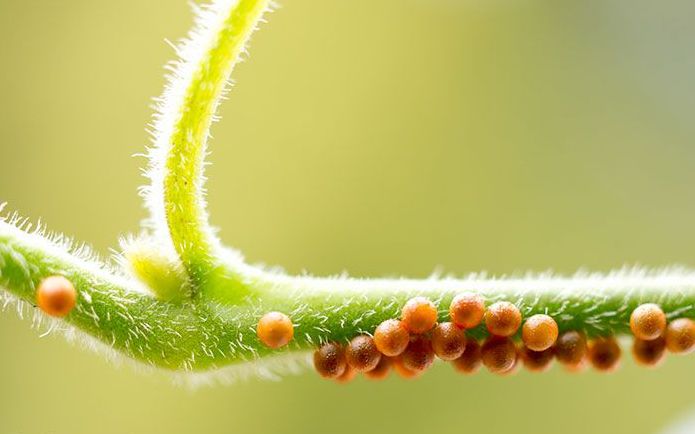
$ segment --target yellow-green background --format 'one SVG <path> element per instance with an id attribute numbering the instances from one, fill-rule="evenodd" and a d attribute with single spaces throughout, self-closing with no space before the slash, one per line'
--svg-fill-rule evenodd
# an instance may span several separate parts
<path id="1" fill-rule="evenodd" d="M 580 267 L 604 271 L 624 264 L 695 265 L 695 121 L 695 50 L 694 4 L 686 0 L 585 0 L 581 1 L 483 0 L 286 0 L 253 40 L 250 60 L 235 71 L 236 86 L 222 108 L 223 122 L 215 126 L 209 200 L 212 217 L 226 242 L 243 250 L 249 261 L 283 265 L 290 272 L 426 276 L 438 267 L 457 274 L 485 269 L 495 274 L 552 268 L 566 274 Z M 636 368 L 628 357 L 617 375 L 568 375 L 558 369 L 543 375 L 461 377 L 442 364 L 414 383 L 393 378 L 377 385 L 360 379 L 345 387 L 321 380 L 310 372 L 278 382 L 253 381 L 191 392 L 174 386 L 162 375 L 147 375 L 109 363 L 56 337 L 43 338 L 10 310 L 0 314 L 0 432 L 13 434 L 146 433 L 436 433 L 493 432 L 578 433 L 654 433 L 695 408 L 695 356 L 669 360 L 656 372 Z M 178 39 L 191 24 L 191 14 L 184 0 L 0 0 L 0 203 L 92 244 L 105 255 L 121 233 L 135 231 L 144 213 L 136 193 L 144 160 L 130 157 L 145 148 L 150 99 L 162 89 L 162 65 L 174 55 L 163 38 Z"/>

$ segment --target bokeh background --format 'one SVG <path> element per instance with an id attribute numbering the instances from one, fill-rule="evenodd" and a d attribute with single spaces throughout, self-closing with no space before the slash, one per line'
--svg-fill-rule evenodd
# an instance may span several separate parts
<path id="1" fill-rule="evenodd" d="M 242 249 L 250 261 L 282 265 L 290 272 L 427 276 L 438 268 L 457 274 L 483 270 L 498 274 L 529 270 L 608 270 L 628 264 L 695 266 L 695 145 L 694 3 L 687 0 L 584 0 L 580 2 L 519 0 L 287 0 L 253 39 L 250 59 L 235 71 L 237 85 L 222 108 L 223 122 L 215 125 L 209 198 L 212 217 L 226 243 Z M 654 372 L 638 368 L 627 357 L 620 373 L 569 375 L 558 369 L 542 375 L 461 377 L 442 364 L 414 383 L 392 378 L 377 385 L 360 379 L 344 387 L 320 380 L 311 372 L 276 382 L 253 381 L 191 391 L 173 385 L 164 374 L 147 375 L 108 362 L 57 337 L 42 337 L 11 310 L 0 314 L 0 432 L 13 434 L 282 433 L 432 432 L 657 433 L 695 411 L 695 357 L 672 358 Z M 184 0 L 0 0 L 0 200 L 24 215 L 91 243 L 106 256 L 120 234 L 135 231 L 145 214 L 136 193 L 144 160 L 133 157 L 149 143 L 144 128 L 150 117 L 150 99 L 163 88 L 163 64 L 174 56 L 163 40 L 181 38 L 192 23 L 190 9 Z"/>

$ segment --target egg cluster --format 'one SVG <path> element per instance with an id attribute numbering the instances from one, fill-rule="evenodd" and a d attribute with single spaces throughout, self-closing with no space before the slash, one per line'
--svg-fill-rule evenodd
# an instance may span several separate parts
<path id="1" fill-rule="evenodd" d="M 540 372 L 547 370 L 555 360 L 571 372 L 580 372 L 591 366 L 598 371 L 609 372 L 619 368 L 622 350 L 614 336 L 599 337 L 589 340 L 582 331 L 570 330 L 561 333 L 555 320 L 549 315 L 537 314 L 524 319 L 518 307 L 508 301 L 499 301 L 487 306 L 484 297 L 473 293 L 463 293 L 454 297 L 449 308 L 449 322 L 437 323 L 438 311 L 434 303 L 424 297 L 411 298 L 402 308 L 400 319 L 387 319 L 377 326 L 372 335 L 359 335 L 347 343 L 327 342 L 314 352 L 314 367 L 320 376 L 345 383 L 360 373 L 371 379 L 383 379 L 392 370 L 405 379 L 418 377 L 433 364 L 436 358 L 452 363 L 455 370 L 464 374 L 476 373 L 482 365 L 495 374 L 508 375 L 515 373 L 523 366 L 529 371 Z M 638 306 L 630 316 L 630 328 L 635 338 L 632 348 L 633 357 L 640 365 L 657 366 L 664 358 L 667 350 L 675 354 L 689 353 L 695 349 L 695 322 L 686 318 L 675 319 L 669 323 L 662 309 L 657 304 L 648 303 Z M 288 317 L 275 311 L 264 316 L 259 323 L 258 336 L 270 348 L 278 348 L 278 342 L 288 343 L 292 336 L 292 324 Z M 483 322 L 489 335 L 482 343 L 467 336 L 465 331 L 478 327 Z M 521 337 L 518 344 L 513 340 L 517 336 Z M 274 325 L 268 326 L 269 318 Z"/>
<path id="2" fill-rule="evenodd" d="M 353 377 L 357 372 L 364 372 L 368 378 L 384 378 L 390 365 L 397 374 L 405 378 L 413 378 L 420 375 L 433 364 L 435 357 L 452 363 L 456 370 L 465 374 L 474 373 L 483 365 L 492 372 L 500 374 L 512 374 L 522 363 L 530 370 L 541 371 L 549 367 L 555 356 L 555 348 L 559 333 L 557 323 L 548 315 L 533 315 L 522 324 L 522 314 L 515 305 L 504 301 L 495 303 L 486 308 L 484 297 L 471 293 L 456 295 L 449 308 L 449 322 L 437 323 L 438 312 L 434 303 L 423 297 L 416 297 L 408 301 L 403 307 L 400 320 L 390 319 L 383 322 L 376 328 L 372 337 L 362 335 L 355 338 L 344 347 L 335 342 L 327 343 L 314 353 L 314 364 L 317 371 L 322 377 L 340 380 Z M 568 361 L 584 359 L 584 354 L 576 355 L 577 350 L 586 352 L 586 340 L 578 334 L 579 340 L 574 339 L 574 335 L 569 334 L 560 341 L 566 343 L 561 347 Z M 477 327 L 483 320 L 490 335 L 482 344 L 466 337 L 466 330 Z M 524 346 L 518 347 L 512 339 L 521 327 Z M 369 375 L 378 366 L 378 376 Z"/>

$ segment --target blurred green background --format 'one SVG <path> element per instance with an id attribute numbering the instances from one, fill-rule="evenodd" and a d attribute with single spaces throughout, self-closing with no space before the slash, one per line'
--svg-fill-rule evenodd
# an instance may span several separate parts
<path id="1" fill-rule="evenodd" d="M 485 269 L 495 274 L 552 268 L 566 274 L 580 267 L 605 271 L 626 264 L 695 265 L 695 170 L 695 87 L 695 28 L 692 24 L 695 3 L 684 0 L 585 0 L 580 2 L 519 0 L 287 0 L 253 39 L 250 59 L 235 71 L 236 86 L 222 108 L 223 122 L 215 126 L 209 200 L 212 217 L 226 243 L 241 249 L 250 261 L 282 265 L 290 272 L 426 276 L 438 267 L 458 274 Z M 10 310 L 0 316 L 0 433 L 301 433 L 414 432 L 655 433 L 695 409 L 695 357 L 671 358 L 657 371 L 640 370 L 627 357 L 620 373 L 569 375 L 558 369 L 542 375 L 460 377 L 442 364 L 414 383 L 392 378 L 378 385 L 360 379 L 341 388 L 309 372 L 277 382 L 256 381 L 190 391 L 175 386 L 163 375 L 145 375 L 127 367 L 118 367 L 57 337 L 42 338 Z M 163 64 L 174 55 L 162 39 L 182 37 L 192 22 L 188 5 L 182 0 L 94 0 L 36 1 L 0 0 L 0 202 L 9 201 L 8 208 L 90 243 L 106 255 L 121 233 L 135 231 L 145 214 L 136 193 L 144 160 L 130 157 L 145 148 L 150 99 L 162 89 Z"/>

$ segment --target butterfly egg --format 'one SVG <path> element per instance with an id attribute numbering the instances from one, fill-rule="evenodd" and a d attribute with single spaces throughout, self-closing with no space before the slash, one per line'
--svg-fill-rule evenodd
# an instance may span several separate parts
<path id="1" fill-rule="evenodd" d="M 67 278 L 57 275 L 45 278 L 39 285 L 36 295 L 37 304 L 42 311 L 48 315 L 56 317 L 64 317 L 68 315 L 76 305 L 77 297 L 77 292 L 72 283 Z"/>
<path id="2" fill-rule="evenodd" d="M 269 348 L 276 349 L 285 346 L 292 340 L 294 333 L 294 328 L 292 322 L 287 315 L 279 312 L 269 312 L 262 316 L 257 325 L 257 335 L 262 342 Z"/>
<path id="3" fill-rule="evenodd" d="M 644 340 L 652 340 L 662 336 L 666 328 L 666 317 L 663 311 L 658 305 L 651 303 L 647 303 L 639 306 L 633 311 L 630 317 L 630 327 L 636 338 Z"/>
<path id="4" fill-rule="evenodd" d="M 572 365 L 564 365 L 564 369 L 569 373 L 581 373 L 585 372 L 588 368 L 590 364 L 588 360 L 588 356 L 585 356 L 581 361 L 576 364 Z"/>
<path id="5" fill-rule="evenodd" d="M 401 321 L 393 319 L 388 319 L 390 320 L 383 321 L 376 329 L 374 333 L 374 342 L 378 350 L 383 354 L 390 357 L 394 357 L 400 355 L 406 348 L 409 342 L 409 333 L 403 325 Z"/>
<path id="6" fill-rule="evenodd" d="M 494 303 L 489 307 L 485 313 L 485 321 L 487 329 L 492 335 L 506 337 L 514 335 L 518 330 L 521 324 L 522 318 L 520 311 L 514 304 L 504 301 Z"/>
<path id="7" fill-rule="evenodd" d="M 662 362 L 665 356 L 666 343 L 665 338 L 661 337 L 656 339 L 650 340 L 635 339 L 632 348 L 632 353 L 635 360 L 638 364 L 648 367 L 656 367 Z"/>
<path id="8" fill-rule="evenodd" d="M 424 297 L 414 297 L 405 304 L 402 310 L 401 320 L 405 328 L 410 332 L 416 334 L 425 333 L 433 328 L 437 321 L 437 308 L 430 300 Z"/>
<path id="9" fill-rule="evenodd" d="M 357 370 L 356 370 L 349 365 L 346 365 L 344 372 L 334 380 L 339 383 L 344 384 L 351 382 L 357 375 L 358 374 Z"/>
<path id="10" fill-rule="evenodd" d="M 459 327 L 467 329 L 473 328 L 480 324 L 485 313 L 485 299 L 480 295 L 472 293 L 463 293 L 455 296 L 450 305 L 449 314 L 452 322 Z"/>
<path id="11" fill-rule="evenodd" d="M 391 358 L 386 356 L 382 356 L 375 368 L 371 370 L 364 373 L 365 377 L 372 380 L 379 380 L 383 379 L 387 377 L 390 371 L 393 362 Z"/>
<path id="12" fill-rule="evenodd" d="M 520 352 L 520 348 L 515 344 L 515 355 L 513 363 L 511 368 L 507 370 L 502 372 L 498 372 L 497 374 L 503 376 L 512 376 L 517 374 L 521 369 L 522 364 Z"/>
<path id="13" fill-rule="evenodd" d="M 554 347 L 554 351 L 556 359 L 567 367 L 571 368 L 576 365 L 580 365 L 585 359 L 587 351 L 587 341 L 585 336 L 583 333 L 576 331 L 568 331 L 559 336 Z"/>
<path id="14" fill-rule="evenodd" d="M 466 346 L 466 338 L 464 330 L 459 328 L 451 322 L 447 322 L 436 325 L 431 334 L 432 347 L 436 355 L 442 360 L 449 361 L 456 359 L 462 355 Z"/>
<path id="15" fill-rule="evenodd" d="M 539 352 L 546 350 L 555 344 L 559 333 L 557 324 L 553 318 L 547 315 L 542 314 L 538 314 L 532 316 L 526 320 L 522 328 L 522 339 L 526 347 L 533 351 Z"/>
<path id="16" fill-rule="evenodd" d="M 621 350 L 615 338 L 613 337 L 603 337 L 593 340 L 588 347 L 588 358 L 593 367 L 598 370 L 604 372 L 611 372 L 616 370 L 620 366 Z"/>
<path id="17" fill-rule="evenodd" d="M 343 348 L 338 344 L 334 342 L 330 342 L 323 345 L 314 353 L 313 360 L 316 371 L 324 378 L 338 378 L 345 372 L 347 364 L 346 363 Z"/>
<path id="18" fill-rule="evenodd" d="M 346 348 L 345 355 L 348 365 L 358 372 L 364 372 L 369 371 L 375 368 L 381 359 L 381 354 L 377 348 L 372 337 L 365 335 L 361 335 L 352 339 Z"/>
<path id="19" fill-rule="evenodd" d="M 552 365 L 554 357 L 554 351 L 552 347 L 541 351 L 535 351 L 525 346 L 520 350 L 520 357 L 526 369 L 532 372 L 543 372 L 548 370 Z"/>
<path id="20" fill-rule="evenodd" d="M 393 363 L 392 365 L 395 372 L 402 378 L 407 379 L 411 379 L 419 377 L 423 371 L 416 371 L 411 369 L 404 365 L 402 358 L 400 356 L 393 359 Z"/>
<path id="21" fill-rule="evenodd" d="M 692 352 L 695 348 L 695 322 L 687 318 L 681 318 L 673 321 L 668 324 L 665 334 L 666 346 L 671 353 L 678 354 L 686 354 Z"/>
<path id="22" fill-rule="evenodd" d="M 458 358 L 452 361 L 455 370 L 460 373 L 465 374 L 473 374 L 477 372 L 481 365 L 481 347 L 477 340 L 472 339 L 468 339 L 463 354 Z"/>
<path id="23" fill-rule="evenodd" d="M 517 357 L 517 351 L 513 342 L 510 338 L 497 336 L 490 336 L 485 342 L 482 347 L 481 352 L 482 361 L 489 371 L 498 374 L 508 371 L 514 367 Z"/>
<path id="24" fill-rule="evenodd" d="M 430 367 L 434 361 L 434 352 L 430 340 L 423 336 L 415 336 L 408 345 L 405 351 L 401 354 L 400 359 L 403 365 L 412 371 L 419 372 L 424 371 Z"/>

